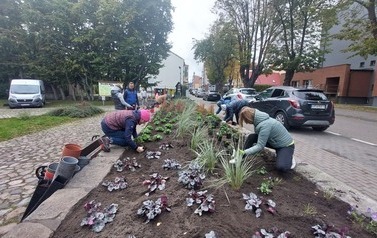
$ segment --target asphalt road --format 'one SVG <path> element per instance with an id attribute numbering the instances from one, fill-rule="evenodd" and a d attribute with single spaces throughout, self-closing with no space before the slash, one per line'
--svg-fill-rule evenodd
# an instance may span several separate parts
<path id="1" fill-rule="evenodd" d="M 289 129 L 293 137 L 305 142 L 313 145 L 317 148 L 329 152 L 346 160 L 350 160 L 362 166 L 366 169 L 374 172 L 377 168 L 377 113 L 369 112 L 361 112 L 342 109 L 336 109 L 336 116 L 335 123 L 324 132 L 318 132 L 314 131 L 310 128 L 299 128 Z M 190 95 L 190 98 L 201 103 L 210 104 L 215 104 L 215 110 L 217 109 L 216 102 L 208 102 Z M 253 131 L 253 126 L 247 124 L 246 128 Z"/>

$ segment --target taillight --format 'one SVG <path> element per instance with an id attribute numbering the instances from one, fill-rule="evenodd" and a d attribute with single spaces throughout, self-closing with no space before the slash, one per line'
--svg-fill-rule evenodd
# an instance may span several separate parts
<path id="1" fill-rule="evenodd" d="M 300 107 L 300 105 L 298 101 L 290 99 L 289 102 L 293 108 L 299 109 Z"/>

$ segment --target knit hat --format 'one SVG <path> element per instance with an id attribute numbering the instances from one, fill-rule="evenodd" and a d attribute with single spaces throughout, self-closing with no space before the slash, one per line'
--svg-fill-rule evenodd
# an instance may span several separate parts
<path id="1" fill-rule="evenodd" d="M 140 119 L 144 121 L 145 122 L 149 122 L 151 118 L 151 114 L 149 110 L 145 110 L 144 109 L 140 110 Z"/>

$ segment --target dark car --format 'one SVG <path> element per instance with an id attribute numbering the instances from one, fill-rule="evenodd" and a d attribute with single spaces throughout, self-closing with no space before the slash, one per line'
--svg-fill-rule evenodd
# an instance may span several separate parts
<path id="1" fill-rule="evenodd" d="M 221 96 L 219 92 L 215 91 L 207 91 L 203 96 L 203 100 L 212 101 L 219 101 L 221 98 Z"/>
<path id="2" fill-rule="evenodd" d="M 250 106 L 264 112 L 268 113 L 270 117 L 274 118 L 281 122 L 288 130 L 291 127 L 311 127 L 316 131 L 324 131 L 335 122 L 335 113 L 333 104 L 321 90 L 313 89 L 302 89 L 286 86 L 277 86 L 275 87 L 270 87 L 256 96 L 256 101 L 250 103 Z"/>

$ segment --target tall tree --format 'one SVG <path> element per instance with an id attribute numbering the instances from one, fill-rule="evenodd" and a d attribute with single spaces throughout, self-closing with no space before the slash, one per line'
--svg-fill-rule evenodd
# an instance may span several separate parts
<path id="1" fill-rule="evenodd" d="M 342 40 L 347 40 L 352 42 L 345 51 L 354 53 L 363 57 L 367 57 L 369 55 L 377 55 L 377 31 L 376 0 L 351 0 L 344 2 L 339 3 L 340 12 L 338 14 L 339 22 L 342 26 L 341 31 L 333 37 Z"/>
<path id="2" fill-rule="evenodd" d="M 204 62 L 205 69 L 210 83 L 217 86 L 215 87 L 219 90 L 222 90 L 224 84 L 229 76 L 230 70 L 228 69 L 232 66 L 232 62 L 237 58 L 236 56 L 237 52 L 236 49 L 237 45 L 236 34 L 232 29 L 230 24 L 217 20 L 211 27 L 210 33 L 205 39 L 196 41 L 193 47 L 194 51 L 194 55 L 195 59 Z"/>
<path id="3" fill-rule="evenodd" d="M 282 70 L 286 72 L 283 85 L 290 85 L 295 72 L 299 72 L 310 71 L 318 67 L 323 60 L 323 50 L 319 44 L 324 35 L 321 33 L 327 30 L 331 21 L 324 21 L 324 16 L 329 16 L 328 11 L 332 11 L 332 6 L 325 0 L 274 0 L 274 7 L 282 26 L 282 33 L 272 48 L 270 53 L 275 57 L 272 63 L 275 69 Z"/>
<path id="4" fill-rule="evenodd" d="M 239 71 L 245 87 L 252 87 L 259 75 L 263 73 L 266 69 L 265 61 L 269 47 L 279 34 L 280 24 L 272 6 L 271 0 L 217 0 L 216 5 L 219 12 L 220 16 L 224 16 L 233 23 L 233 27 L 237 30 L 239 58 L 240 62 L 240 67 Z M 253 73 L 250 75 L 250 71 Z"/>

